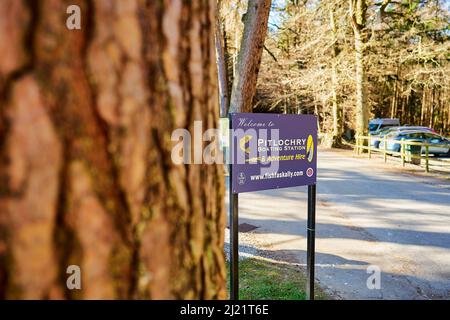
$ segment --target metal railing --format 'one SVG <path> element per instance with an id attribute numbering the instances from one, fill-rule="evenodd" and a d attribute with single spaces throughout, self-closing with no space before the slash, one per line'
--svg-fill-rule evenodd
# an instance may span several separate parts
<path id="1" fill-rule="evenodd" d="M 403 140 L 396 140 L 388 139 L 385 137 L 382 138 L 369 135 L 369 136 L 356 135 L 355 137 L 356 141 L 354 148 L 355 153 L 359 155 L 366 149 L 369 159 L 371 159 L 373 153 L 379 153 L 383 154 L 385 164 L 387 161 L 389 156 L 400 156 L 402 165 L 404 168 L 407 162 L 412 162 L 410 163 L 421 165 L 423 159 L 425 162 L 425 171 L 430 173 L 430 163 L 432 159 L 430 159 L 430 147 L 447 148 L 450 146 L 446 145 L 433 144 Z M 400 144 L 400 151 L 396 151 L 388 150 L 387 147 L 388 143 Z M 375 148 L 371 143 L 375 141 L 383 142 L 382 148 Z M 416 153 L 411 152 L 411 146 L 420 146 L 420 151 Z M 450 168 L 450 161 L 446 163 L 444 161 L 442 166 Z M 425 151 L 423 155 L 422 149 Z M 433 162 L 435 159 L 433 156 Z"/>

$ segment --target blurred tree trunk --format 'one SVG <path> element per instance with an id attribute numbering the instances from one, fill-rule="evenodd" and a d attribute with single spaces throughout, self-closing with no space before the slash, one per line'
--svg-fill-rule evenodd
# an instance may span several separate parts
<path id="1" fill-rule="evenodd" d="M 391 111 L 390 118 L 396 118 L 397 113 L 398 95 L 398 88 L 397 81 L 398 80 L 394 79 L 394 89 L 391 106 Z"/>
<path id="2" fill-rule="evenodd" d="M 171 132 L 178 128 L 193 129 L 193 120 L 202 120 L 204 128 L 216 127 L 218 115 L 217 76 L 214 51 L 215 0 L 190 2 L 173 0 L 168 7 L 159 1 L 70 1 L 56 0 L 38 1 L 2 0 L 0 4 L 0 188 L 0 298 L 53 299 L 177 298 L 186 299 L 208 299 L 225 298 L 225 267 L 223 250 L 224 226 L 223 187 L 221 167 L 208 165 L 176 166 L 171 160 Z M 79 4 L 82 11 L 82 30 L 68 31 L 66 24 L 68 4 Z M 66 287 L 68 265 L 77 265 L 81 267 L 82 290 L 70 292 Z"/>
<path id="3" fill-rule="evenodd" d="M 365 0 L 349 0 L 350 2 L 351 21 L 354 34 L 355 42 L 356 73 L 356 133 L 360 135 L 366 134 L 368 130 L 368 112 L 367 99 L 366 76 L 364 58 L 366 37 L 366 25 L 367 5 Z"/>
<path id="4" fill-rule="evenodd" d="M 426 88 L 427 87 L 423 86 L 422 97 L 421 105 L 420 122 L 420 126 L 422 126 L 424 125 L 426 109 L 426 96 L 427 98 L 426 92 Z"/>
<path id="5" fill-rule="evenodd" d="M 220 102 L 220 117 L 226 117 L 228 113 L 230 97 L 229 96 L 228 73 L 228 69 L 226 59 L 225 48 L 224 41 L 225 43 L 225 38 L 219 11 L 217 11 L 216 16 L 215 39 L 216 53 L 218 74 Z"/>
<path id="6" fill-rule="evenodd" d="M 432 128 L 434 127 L 435 121 L 435 92 L 434 87 L 431 92 L 431 97 L 430 112 L 430 116 L 429 127 Z"/>
<path id="7" fill-rule="evenodd" d="M 339 50 L 337 40 L 337 27 L 335 22 L 334 11 L 334 7 L 330 7 L 329 11 L 330 19 L 330 27 L 332 32 L 333 50 L 332 73 L 331 77 L 332 83 L 332 104 L 333 126 L 333 137 L 332 146 L 338 146 L 341 144 L 342 134 L 342 111 L 339 105 L 338 98 L 337 89 L 339 85 L 338 77 L 337 62 L 336 60 L 339 53 Z"/>
<path id="8" fill-rule="evenodd" d="M 249 0 L 247 12 L 244 17 L 244 32 L 241 43 L 232 89 L 230 105 L 230 112 L 252 112 L 253 100 L 256 91 L 256 87 L 259 70 L 262 56 L 263 48 L 267 32 L 268 22 L 271 6 L 271 0 Z"/>

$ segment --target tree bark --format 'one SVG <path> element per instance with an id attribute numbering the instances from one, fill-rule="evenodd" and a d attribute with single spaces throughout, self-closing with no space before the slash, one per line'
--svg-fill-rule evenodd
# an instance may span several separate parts
<path id="1" fill-rule="evenodd" d="M 426 88 L 424 85 L 422 93 L 421 109 L 420 118 L 420 125 L 422 126 L 424 125 L 426 109 L 426 96 L 427 98 L 426 92 Z"/>
<path id="2" fill-rule="evenodd" d="M 271 0 L 249 0 L 248 6 L 248 10 L 244 18 L 245 25 L 237 63 L 236 70 L 234 77 L 230 105 L 230 112 L 252 112 L 253 100 L 256 90 L 257 79 L 261 61 L 264 43 L 266 37 L 268 24 L 268 19 L 271 7 Z"/>
<path id="3" fill-rule="evenodd" d="M 215 37 L 216 55 L 218 74 L 220 102 L 220 117 L 226 117 L 228 113 L 230 98 L 229 99 L 228 70 L 224 45 L 224 39 L 225 39 L 219 12 L 217 12 L 216 17 Z"/>
<path id="4" fill-rule="evenodd" d="M 355 41 L 356 89 L 356 133 L 360 135 L 365 135 L 368 131 L 368 117 L 366 73 L 364 60 L 366 36 L 366 23 L 367 5 L 365 0 L 350 0 L 350 8 L 352 25 L 354 33 Z"/>
<path id="5" fill-rule="evenodd" d="M 205 128 L 216 127 L 218 115 L 217 77 L 214 50 L 215 1 L 155 1 L 3 0 L 0 7 L 0 162 L 0 298 L 51 299 L 147 299 L 210 299 L 225 298 L 225 267 L 223 250 L 224 216 L 222 171 L 218 165 L 176 166 L 171 160 L 171 132 L 178 128 L 192 129 L 194 120 L 202 121 Z M 72 4 L 80 5 L 82 12 L 82 30 L 69 31 L 66 27 L 66 8 Z M 72 292 L 66 288 L 66 267 L 77 264 L 81 268 L 82 290 Z"/>
<path id="6" fill-rule="evenodd" d="M 430 116 L 429 127 L 432 128 L 434 127 L 435 121 L 435 89 L 433 88 L 431 92 L 431 97 L 430 112 Z"/>
<path id="7" fill-rule="evenodd" d="M 334 8 L 330 7 L 329 11 L 330 19 L 330 27 L 332 32 L 333 50 L 333 57 L 331 74 L 332 96 L 332 104 L 333 126 L 333 138 L 332 145 L 337 146 L 341 144 L 342 134 L 341 130 L 342 126 L 341 122 L 342 120 L 341 109 L 339 105 L 338 98 L 337 90 L 339 83 L 338 76 L 337 61 L 336 61 L 339 51 L 337 41 L 337 27 L 335 21 L 334 12 Z"/>
<path id="8" fill-rule="evenodd" d="M 391 106 L 391 113 L 390 117 L 392 118 L 396 118 L 397 113 L 398 95 L 398 88 L 397 79 L 394 79 L 394 89 Z"/>

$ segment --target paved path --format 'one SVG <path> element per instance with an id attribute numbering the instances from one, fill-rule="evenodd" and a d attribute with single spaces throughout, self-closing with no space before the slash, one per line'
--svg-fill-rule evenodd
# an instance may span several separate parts
<path id="1" fill-rule="evenodd" d="M 422 176 L 416 176 L 394 170 L 380 161 L 354 158 L 350 152 L 321 150 L 319 158 L 318 208 L 317 215 L 317 278 L 321 285 L 338 298 L 351 299 L 450 299 L 450 181 Z M 304 265 L 306 261 L 306 187 L 260 192 L 240 195 L 240 223 L 248 223 L 259 228 L 241 236 L 241 250 L 254 254 L 257 248 L 259 254 L 276 260 Z M 367 268 L 371 265 L 377 265 L 382 271 L 381 290 L 368 290 L 367 285 Z"/>

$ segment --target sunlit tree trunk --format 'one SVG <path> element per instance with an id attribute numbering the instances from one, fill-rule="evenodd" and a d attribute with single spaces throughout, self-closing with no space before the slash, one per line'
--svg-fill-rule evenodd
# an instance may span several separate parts
<path id="1" fill-rule="evenodd" d="M 435 124 L 435 91 L 433 87 L 431 94 L 430 114 L 429 128 L 433 128 Z"/>
<path id="2" fill-rule="evenodd" d="M 355 43 L 356 86 L 356 133 L 362 135 L 366 134 L 368 130 L 368 115 L 366 77 L 364 58 L 366 35 L 366 23 L 367 5 L 365 0 L 349 0 L 350 2 L 351 20 L 354 33 Z"/>
<path id="3" fill-rule="evenodd" d="M 263 51 L 263 47 L 267 32 L 268 21 L 271 5 L 271 0 L 249 0 L 248 6 L 248 10 L 244 18 L 245 25 L 233 82 L 230 106 L 230 112 L 251 112 L 253 99 L 256 92 L 256 85 Z"/>
<path id="4" fill-rule="evenodd" d="M 391 105 L 391 112 L 390 116 L 391 118 L 395 118 L 397 114 L 397 108 L 398 100 L 397 102 L 398 96 L 398 86 L 396 78 L 394 81 L 394 90 Z"/>
<path id="5" fill-rule="evenodd" d="M 446 99 L 447 96 L 448 98 L 448 90 L 445 90 L 443 93 L 443 100 L 442 100 L 444 108 L 446 104 L 447 106 L 446 110 L 447 110 L 446 114 L 447 114 L 446 118 L 444 120 L 444 132 L 449 132 L 450 126 L 450 104 Z M 444 109 L 444 113 L 445 111 L 445 109 Z"/>
<path id="6" fill-rule="evenodd" d="M 225 298 L 225 267 L 223 250 L 224 220 L 222 171 L 217 165 L 175 166 L 171 160 L 171 132 L 177 128 L 192 129 L 194 120 L 203 121 L 204 128 L 216 127 L 218 115 L 217 77 L 214 42 L 215 1 L 77 1 L 48 0 L 44 1 L 2 0 L 0 6 L 0 298 L 55 299 L 175 298 L 192 299 Z M 81 5 L 83 29 L 70 31 L 66 28 L 67 8 L 69 4 Z M 66 287 L 68 265 L 77 265 L 81 267 L 82 290 L 69 291 Z"/>
<path id="7" fill-rule="evenodd" d="M 426 96 L 427 98 L 426 92 L 426 88 L 424 85 L 422 93 L 421 109 L 420 118 L 420 125 L 422 126 L 424 125 L 426 109 Z"/>
<path id="8" fill-rule="evenodd" d="M 333 57 L 331 74 L 332 86 L 332 104 L 333 126 L 333 145 L 338 145 L 341 143 L 342 133 L 342 123 L 341 125 L 342 117 L 342 112 L 338 100 L 338 96 L 337 92 L 339 83 L 338 78 L 338 74 L 337 63 L 336 59 L 339 53 L 337 41 L 337 29 L 335 21 L 334 12 L 334 8 L 330 7 L 329 11 L 330 21 L 330 27 L 332 32 L 333 50 Z"/>
<path id="9" fill-rule="evenodd" d="M 218 75 L 219 86 L 220 102 L 220 117 L 226 117 L 228 112 L 229 106 L 230 96 L 229 98 L 228 69 L 226 59 L 226 55 L 224 45 L 224 41 L 225 39 L 222 26 L 222 22 L 218 11 L 216 14 L 215 40 Z"/>

